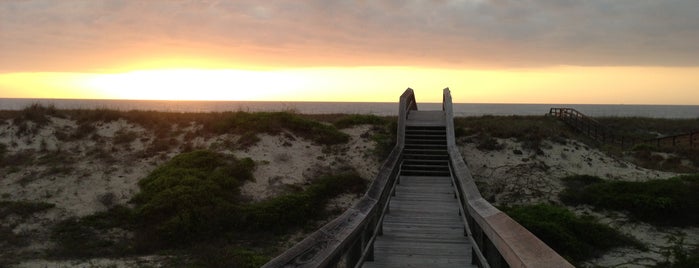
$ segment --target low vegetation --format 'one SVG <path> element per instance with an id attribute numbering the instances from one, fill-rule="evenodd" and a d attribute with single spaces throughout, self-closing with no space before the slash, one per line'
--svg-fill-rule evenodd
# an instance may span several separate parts
<path id="1" fill-rule="evenodd" d="M 628 212 L 631 217 L 638 220 L 661 226 L 695 226 L 699 224 L 699 214 L 695 213 L 699 210 L 699 175 L 687 175 L 661 180 L 651 180 L 643 182 L 613 181 L 605 181 L 597 177 L 581 176 L 566 177 L 562 180 L 569 186 L 559 196 L 564 203 L 571 205 L 587 204 L 602 209 L 608 209 Z"/>
<path id="2" fill-rule="evenodd" d="M 14 229 L 18 219 L 25 219 L 37 213 L 46 211 L 55 207 L 54 204 L 43 202 L 17 201 L 0 201 L 0 250 L 0 267 L 9 266 L 17 256 L 9 249 L 23 247 L 30 244 L 30 236 L 32 235 L 23 232 L 17 233 L 12 229 Z"/>
<path id="3" fill-rule="evenodd" d="M 183 261 L 187 266 L 214 267 L 258 267 L 276 253 L 275 244 L 285 236 L 328 215 L 324 208 L 329 200 L 342 193 L 364 193 L 367 183 L 351 169 L 337 174 L 329 174 L 313 179 L 308 187 L 300 187 L 294 192 L 255 203 L 248 202 L 240 193 L 239 188 L 243 182 L 254 179 L 251 174 L 255 164 L 249 158 L 239 159 L 232 156 L 208 151 L 193 151 L 178 155 L 155 170 L 138 183 L 141 191 L 130 201 L 135 207 L 115 206 L 107 211 L 80 218 L 71 218 L 60 223 L 52 230 L 52 239 L 58 244 L 52 255 L 56 257 L 73 257 L 120 256 L 166 252 L 177 255 L 188 256 Z"/>
<path id="4" fill-rule="evenodd" d="M 667 136 L 683 134 L 699 130 L 699 120 L 695 119 L 670 119 L 656 118 L 634 117 L 597 117 L 596 120 L 609 129 L 613 129 L 616 134 L 633 139 L 637 139 L 641 140 L 655 138 L 662 136 Z"/>
<path id="5" fill-rule="evenodd" d="M 461 117 L 455 118 L 455 134 L 457 137 L 470 136 L 475 136 L 479 146 L 488 150 L 496 150 L 499 148 L 492 138 L 513 138 L 522 143 L 524 148 L 536 151 L 540 149 L 543 140 L 548 139 L 557 142 L 565 142 L 565 138 L 576 137 L 576 134 L 566 127 L 564 123 L 553 117 L 539 116 L 480 116 L 476 117 Z"/>
<path id="6" fill-rule="evenodd" d="M 277 134 L 287 129 L 297 135 L 324 145 L 330 145 L 344 143 L 349 140 L 349 136 L 339 131 L 335 127 L 301 117 L 288 112 L 261 112 L 257 113 L 237 112 L 226 112 L 207 117 L 203 119 L 204 129 L 215 133 L 228 133 L 243 134 L 248 132 L 259 133 Z"/>
<path id="7" fill-rule="evenodd" d="M 359 176 L 356 172 L 349 172 L 340 174 L 323 176 L 313 182 L 313 184 L 305 190 L 281 196 L 275 198 L 250 205 L 244 208 L 243 212 L 244 218 L 242 228 L 259 232 L 272 232 L 276 234 L 283 234 L 293 228 L 302 227 L 312 220 L 316 220 L 324 215 L 324 208 L 327 202 L 332 198 L 343 193 L 352 193 L 359 194 L 364 192 L 366 188 L 366 181 Z"/>
<path id="8" fill-rule="evenodd" d="M 277 134 L 285 130 L 323 145 L 331 145 L 344 143 L 349 140 L 349 136 L 339 131 L 335 126 L 322 123 L 291 112 L 258 112 L 254 113 L 242 112 L 181 113 L 171 112 L 145 111 L 123 111 L 104 109 L 85 109 L 59 110 L 52 106 L 43 106 L 39 104 L 33 104 L 20 111 L 5 111 L 1 114 L 3 118 L 13 119 L 14 124 L 21 127 L 18 133 L 35 132 L 41 127 L 50 121 L 50 117 L 69 118 L 77 121 L 79 130 L 70 135 L 61 135 L 64 140 L 83 138 L 92 134 L 97 123 L 106 123 L 122 119 L 141 126 L 151 131 L 160 139 L 170 138 L 172 127 L 176 125 L 185 126 L 195 123 L 203 126 L 199 134 L 221 134 L 226 133 L 242 135 L 248 133 L 256 134 L 260 133 Z M 359 118 L 353 119 L 378 124 L 381 118 L 369 116 L 365 118 Z M 127 142 L 133 140 L 133 136 L 128 133 L 124 133 L 117 139 L 121 142 Z M 343 119 L 344 124 L 352 124 L 351 119 Z"/>
<path id="9" fill-rule="evenodd" d="M 357 114 L 355 115 L 351 115 L 343 116 L 333 123 L 336 127 L 341 129 L 343 128 L 347 128 L 359 125 L 373 125 L 382 126 L 388 124 L 388 119 L 374 115 L 363 115 Z"/>
<path id="10" fill-rule="evenodd" d="M 336 127 L 340 129 L 348 128 L 360 125 L 371 125 L 374 133 L 370 138 L 374 141 L 375 145 L 374 150 L 374 154 L 381 160 L 385 159 L 396 145 L 397 129 L 397 121 L 395 117 L 381 117 L 374 115 L 364 115 L 357 114 L 353 115 L 342 115 L 334 116 L 334 118 L 324 118 L 331 122 Z"/>
<path id="11" fill-rule="evenodd" d="M 625 247 L 629 246 L 644 249 L 643 245 L 635 239 L 619 232 L 606 225 L 600 223 L 592 216 L 579 217 L 563 207 L 545 204 L 519 206 L 502 208 L 503 211 L 539 238 L 573 264 L 578 264 L 591 258 L 596 257 L 609 250 L 616 247 Z"/>
<path id="12" fill-rule="evenodd" d="M 56 206 L 50 203 L 42 202 L 16 201 L 0 201 L 0 220 L 4 219 L 10 215 L 14 215 L 20 217 L 26 217 L 36 213 L 50 209 Z"/>
<path id="13" fill-rule="evenodd" d="M 194 151 L 178 155 L 149 174 L 146 178 L 139 181 L 140 191 L 132 200 L 136 204 L 135 211 L 140 225 L 148 229 L 153 228 L 149 233 L 153 233 L 165 244 L 184 244 L 194 242 L 200 239 L 208 239 L 228 229 L 236 221 L 228 214 L 233 214 L 240 202 L 239 188 L 245 181 L 253 179 L 252 174 L 254 163 L 250 158 L 239 159 L 208 151 Z"/>

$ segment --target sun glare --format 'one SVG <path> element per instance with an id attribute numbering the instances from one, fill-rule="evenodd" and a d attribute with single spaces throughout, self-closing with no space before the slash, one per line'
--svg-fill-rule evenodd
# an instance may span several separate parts
<path id="1" fill-rule="evenodd" d="M 126 72 L 127 73 L 97 75 L 93 78 L 86 80 L 84 86 L 100 90 L 104 95 L 122 99 L 147 99 L 170 100 L 263 100 L 272 97 L 280 90 L 299 90 L 305 83 L 306 78 L 277 72 L 229 70 L 171 69 L 173 70 L 150 70 Z"/>

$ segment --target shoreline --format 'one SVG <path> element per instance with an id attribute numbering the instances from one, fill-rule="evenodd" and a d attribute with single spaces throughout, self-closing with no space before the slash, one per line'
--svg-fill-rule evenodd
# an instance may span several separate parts
<path id="1" fill-rule="evenodd" d="M 396 102 L 333 102 L 311 101 L 304 102 L 290 101 L 210 101 L 150 100 L 80 99 L 17 99 L 0 98 L 0 106 L 3 110 L 18 111 L 35 104 L 54 107 L 60 109 L 104 109 L 117 110 L 123 112 L 134 110 L 182 113 L 199 113 L 232 111 L 263 112 L 293 111 L 302 114 L 371 114 L 381 116 L 397 116 Z M 699 118 L 699 105 L 634 104 L 589 104 L 503 103 L 454 103 L 454 113 L 455 117 L 472 116 L 536 116 L 545 114 L 553 107 L 567 107 L 574 108 L 590 116 L 601 117 L 642 117 L 672 119 L 692 119 Z M 421 110 L 441 110 L 441 103 L 421 103 Z"/>

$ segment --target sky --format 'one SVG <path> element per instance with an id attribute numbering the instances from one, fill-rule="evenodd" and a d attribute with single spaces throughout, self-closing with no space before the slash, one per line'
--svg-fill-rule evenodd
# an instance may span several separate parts
<path id="1" fill-rule="evenodd" d="M 407 87 L 415 89 L 418 101 L 440 102 L 442 89 L 449 86 L 456 103 L 590 103 L 613 104 L 699 104 L 699 0 L 431 0 L 370 1 L 302 0 L 257 1 L 191 0 L 1 0 L 0 5 L 0 98 L 63 98 L 326 101 L 395 101 Z"/>

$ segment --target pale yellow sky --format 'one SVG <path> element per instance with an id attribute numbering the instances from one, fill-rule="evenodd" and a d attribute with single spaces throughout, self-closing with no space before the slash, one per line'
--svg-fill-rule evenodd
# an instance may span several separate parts
<path id="1" fill-rule="evenodd" d="M 618 0 L 560 1 L 511 0 L 497 1 L 465 0 L 427 1 L 328 1 L 324 0 L 238 1 L 211 0 L 207 1 L 35 0 L 0 0 L 0 98 L 63 98 L 326 101 L 372 101 L 393 102 L 405 88 L 412 87 L 423 101 L 441 102 L 441 88 L 450 87 L 456 102 L 481 103 L 593 103 L 616 104 L 699 104 L 699 6 L 699 0 L 657 1 Z"/>
<path id="2" fill-rule="evenodd" d="M 396 67 L 355 67 L 351 68 L 312 68 L 280 70 L 185 69 L 152 70 L 102 74 L 45 72 L 0 74 L 0 86 L 3 90 L 3 97 L 16 98 L 157 99 L 180 100 L 267 100 L 290 101 L 366 101 L 393 102 L 406 87 L 414 88 L 420 101 L 431 102 L 441 102 L 441 88 L 451 87 L 455 102 L 470 103 L 562 103 L 637 104 L 698 104 L 699 90 L 698 68 L 620 67 L 567 67 L 509 70 L 470 70 Z"/>

